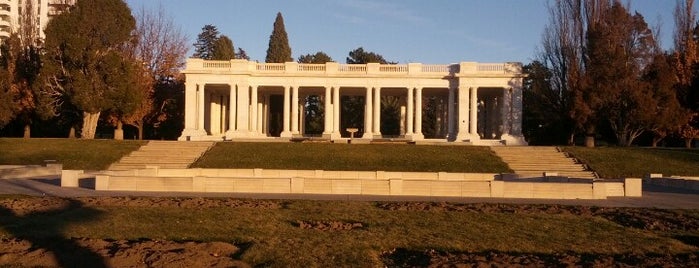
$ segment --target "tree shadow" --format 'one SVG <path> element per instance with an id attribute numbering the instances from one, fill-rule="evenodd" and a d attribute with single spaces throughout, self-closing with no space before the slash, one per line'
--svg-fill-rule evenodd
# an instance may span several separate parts
<path id="1" fill-rule="evenodd" d="M 102 256 L 79 244 L 77 240 L 66 237 L 64 233 L 65 228 L 72 224 L 88 222 L 98 219 L 102 213 L 96 209 L 84 207 L 82 202 L 70 198 L 67 205 L 61 208 L 44 211 L 37 211 L 29 213 L 25 215 L 19 215 L 10 209 L 5 207 L 0 206 L 0 226 L 15 237 L 29 241 L 32 245 L 32 250 L 40 248 L 49 251 L 53 253 L 59 266 L 62 267 L 107 267 L 107 263 Z"/>

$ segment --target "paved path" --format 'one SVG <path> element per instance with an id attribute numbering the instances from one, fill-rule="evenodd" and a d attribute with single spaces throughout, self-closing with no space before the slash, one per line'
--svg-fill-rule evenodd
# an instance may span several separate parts
<path id="1" fill-rule="evenodd" d="M 266 199 L 297 199 L 330 200 L 384 201 L 443 201 L 467 203 L 503 203 L 526 204 L 551 204 L 597 206 L 612 207 L 651 207 L 669 209 L 699 209 L 699 191 L 687 191 L 644 184 L 643 197 L 612 197 L 605 200 L 574 200 L 540 199 L 485 198 L 430 197 L 416 196 L 385 196 L 351 195 L 284 194 L 225 193 L 190 193 L 168 192 L 133 192 L 111 191 L 99 191 L 83 188 L 60 188 L 60 181 L 56 176 L 31 179 L 0 179 L 0 195 L 14 194 L 21 195 L 70 197 L 89 196 L 143 196 L 166 197 L 224 197 Z"/>

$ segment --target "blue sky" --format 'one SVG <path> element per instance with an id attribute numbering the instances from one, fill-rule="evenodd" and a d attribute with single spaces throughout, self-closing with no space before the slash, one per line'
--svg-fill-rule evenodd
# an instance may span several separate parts
<path id="1" fill-rule="evenodd" d="M 547 0 L 450 0 L 290 0 L 280 1 L 266 0 L 244 1 L 222 0 L 125 0 L 132 9 L 162 7 L 182 29 L 192 45 L 205 24 L 215 25 L 221 33 L 230 37 L 236 47 L 242 47 L 253 60 L 264 61 L 273 23 L 277 12 L 282 12 L 293 56 L 323 51 L 339 62 L 344 63 L 349 51 L 361 46 L 366 50 L 382 54 L 388 61 L 434 63 L 450 63 L 463 61 L 494 62 L 517 61 L 527 63 L 533 59 L 544 27 L 548 19 Z M 650 25 L 661 24 L 661 40 L 664 48 L 669 49 L 672 45 L 674 0 L 636 0 L 631 2 L 631 9 L 640 12 Z M 189 55 L 194 51 L 191 45 Z"/>

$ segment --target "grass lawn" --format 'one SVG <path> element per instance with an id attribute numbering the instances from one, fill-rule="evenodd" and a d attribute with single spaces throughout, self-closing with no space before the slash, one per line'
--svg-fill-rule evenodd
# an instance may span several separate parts
<path id="1" fill-rule="evenodd" d="M 91 205 L 27 214 L 20 216 L 0 213 L 0 237 L 25 237 L 49 239 L 53 236 L 137 240 L 145 238 L 159 240 L 192 241 L 221 241 L 233 243 L 245 248 L 239 258 L 255 266 L 294 267 L 381 267 L 380 254 L 396 248 L 415 250 L 433 249 L 442 251 L 473 252 L 493 251 L 521 253 L 554 254 L 558 252 L 572 252 L 590 254 L 656 253 L 665 254 L 696 252 L 698 248 L 680 242 L 661 232 L 630 228 L 598 216 L 518 211 L 483 212 L 475 211 L 411 211 L 382 209 L 372 202 L 346 201 L 256 201 L 251 202 L 270 202 L 280 204 L 275 207 L 246 207 L 220 206 L 192 208 L 173 206 L 144 205 L 147 201 L 135 206 L 119 205 Z M 361 228 L 349 230 L 324 230 L 299 228 L 298 221 L 310 222 L 319 221 L 323 222 L 334 221 L 363 224 Z M 696 211 L 678 212 L 699 219 Z M 207 200 L 194 200 L 201 203 Z"/>
<path id="2" fill-rule="evenodd" d="M 487 147 L 465 146 L 438 146 L 394 144 L 339 144 L 317 143 L 251 143 L 219 142 L 215 146 L 193 165 L 193 167 L 208 168 L 249 168 L 323 170 L 404 171 L 427 172 L 458 172 L 489 173 L 510 172 L 509 168 Z"/>
<path id="3" fill-rule="evenodd" d="M 64 169 L 74 169 L 97 170 L 106 169 L 111 163 L 115 162 L 125 155 L 146 143 L 145 141 L 90 140 L 74 139 L 43 139 L 35 138 L 31 139 L 13 138 L 0 138 L 0 164 L 24 165 L 35 164 L 43 164 L 43 160 L 56 160 L 63 165 Z"/>
<path id="4" fill-rule="evenodd" d="M 563 147 L 563 149 L 590 166 L 594 170 L 598 172 L 603 178 L 642 177 L 648 173 L 661 173 L 665 175 L 676 175 L 699 176 L 699 150 L 695 149 L 684 149 L 622 147 L 599 147 L 595 148 L 575 147 Z"/>

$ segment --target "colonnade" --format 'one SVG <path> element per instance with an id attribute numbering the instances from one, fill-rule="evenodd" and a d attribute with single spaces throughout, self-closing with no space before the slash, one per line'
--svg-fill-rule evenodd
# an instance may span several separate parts
<path id="1" fill-rule="evenodd" d="M 412 77 L 375 77 L 368 78 L 362 76 L 344 77 L 313 74 L 286 76 L 258 74 L 234 75 L 186 72 L 185 95 L 185 127 L 179 140 L 203 140 L 292 139 L 303 138 L 305 133 L 305 96 L 314 95 L 320 96 L 324 113 L 322 138 L 334 141 L 344 140 L 341 134 L 346 126 L 341 125 L 342 108 L 341 104 L 342 96 L 360 96 L 364 98 L 362 136 L 357 138 L 363 140 L 383 139 L 381 105 L 383 96 L 397 96 L 400 102 L 400 138 L 409 141 L 421 141 L 425 139 L 423 131 L 423 118 L 428 97 L 439 95 L 439 106 L 432 112 L 440 133 L 445 134 L 442 140 L 452 142 L 469 142 L 473 144 L 482 144 L 481 140 L 500 140 L 509 144 L 525 144 L 521 134 L 521 77 L 509 76 L 477 79 L 456 76 Z M 276 123 L 281 115 L 281 129 Z M 271 129 L 279 129 L 278 136 Z"/>

